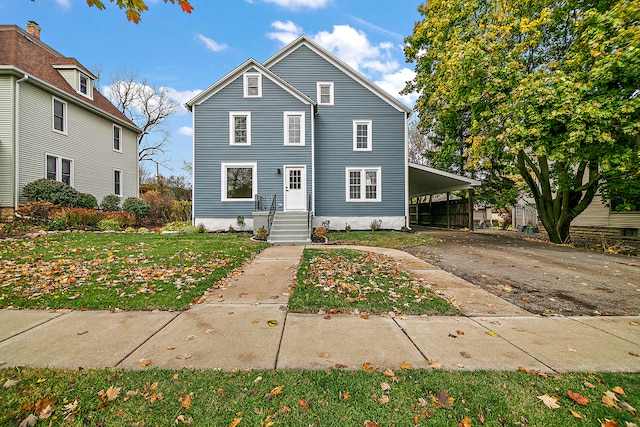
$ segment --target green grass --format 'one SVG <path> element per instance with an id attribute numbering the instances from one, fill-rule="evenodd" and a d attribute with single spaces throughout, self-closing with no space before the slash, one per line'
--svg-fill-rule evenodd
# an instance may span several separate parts
<path id="1" fill-rule="evenodd" d="M 407 232 L 387 231 L 353 231 L 351 232 L 331 232 L 327 233 L 327 237 L 330 243 L 337 244 L 370 246 L 397 249 L 413 246 L 431 244 L 441 241 L 439 239 L 422 234 L 411 233 Z"/>
<path id="2" fill-rule="evenodd" d="M 457 310 L 405 273 L 398 269 L 391 258 L 384 255 L 344 249 L 306 249 L 303 254 L 297 276 L 297 283 L 290 297 L 289 308 L 290 312 L 307 313 L 316 313 L 320 311 L 349 313 L 354 312 L 367 313 L 424 314 L 452 315 L 459 314 Z"/>
<path id="3" fill-rule="evenodd" d="M 17 425 L 30 415 L 45 416 L 35 425 L 68 426 L 160 426 L 183 425 L 182 420 L 201 426 L 231 426 L 235 419 L 238 426 L 363 426 L 368 419 L 382 426 L 405 426 L 426 425 L 455 427 L 468 416 L 473 426 L 480 426 L 479 414 L 487 427 L 516 426 L 599 426 L 609 418 L 622 426 L 640 422 L 639 418 L 622 407 L 607 407 L 601 402 L 604 393 L 620 386 L 627 396 L 617 394 L 620 406 L 623 401 L 636 408 L 640 407 L 640 377 L 636 374 L 574 373 L 545 378 L 527 372 L 457 372 L 410 370 L 391 373 L 356 371 L 255 371 L 230 373 L 217 371 L 165 370 L 130 371 L 112 370 L 64 370 L 11 368 L 0 371 L 0 382 L 7 385 L 7 379 L 19 382 L 0 389 L 0 426 Z M 560 407 L 556 409 L 547 408 L 536 396 L 557 396 Z M 567 395 L 569 389 L 590 399 L 585 406 L 574 403 Z M 450 409 L 437 403 L 440 394 L 442 403 L 453 400 Z M 111 386 L 111 401 L 106 394 Z M 570 410 L 583 417 L 577 419 Z"/>
<path id="4" fill-rule="evenodd" d="M 174 235 L 128 233 L 61 233 L 35 239 L 0 242 L 0 307 L 99 309 L 148 310 L 179 310 L 187 308 L 191 302 L 199 297 L 218 280 L 226 276 L 230 270 L 238 267 L 268 245 L 249 241 L 246 234 L 196 234 Z"/>

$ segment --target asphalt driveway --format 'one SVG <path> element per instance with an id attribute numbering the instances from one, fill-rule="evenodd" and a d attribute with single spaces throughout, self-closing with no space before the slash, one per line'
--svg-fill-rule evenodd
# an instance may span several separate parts
<path id="1" fill-rule="evenodd" d="M 463 232 L 451 230 L 429 229 L 423 233 L 443 239 L 441 243 L 409 248 L 405 250 L 518 306 L 532 313 L 547 315 L 640 315 L 640 258 L 598 252 L 532 240 L 479 232 Z"/>

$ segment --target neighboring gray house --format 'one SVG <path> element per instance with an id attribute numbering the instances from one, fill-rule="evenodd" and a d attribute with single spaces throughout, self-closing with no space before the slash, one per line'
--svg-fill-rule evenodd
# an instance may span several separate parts
<path id="1" fill-rule="evenodd" d="M 329 220 L 331 229 L 344 229 L 347 224 L 354 229 L 368 229 L 374 220 L 382 220 L 382 228 L 397 229 L 407 226 L 408 206 L 407 118 L 412 110 L 375 85 L 307 37 L 301 36 L 262 64 L 250 59 L 186 104 L 193 114 L 194 138 L 193 181 L 194 223 L 203 224 L 209 229 L 235 227 L 237 216 L 244 216 L 249 227 L 253 226 L 253 219 L 261 215 L 255 208 L 269 208 L 275 194 L 276 222 L 287 212 L 303 213 L 305 224 L 308 212 L 313 213 L 313 226 Z"/>
<path id="2" fill-rule="evenodd" d="M 20 195 L 24 185 L 39 178 L 49 178 L 64 182 L 84 193 L 90 193 L 100 201 L 105 195 L 116 194 L 124 198 L 138 195 L 138 151 L 137 140 L 140 130 L 92 85 L 96 77 L 75 59 L 63 56 L 40 40 L 40 26 L 30 21 L 26 31 L 14 25 L 0 25 L 0 220 L 11 220 L 17 204 L 22 202 Z"/>

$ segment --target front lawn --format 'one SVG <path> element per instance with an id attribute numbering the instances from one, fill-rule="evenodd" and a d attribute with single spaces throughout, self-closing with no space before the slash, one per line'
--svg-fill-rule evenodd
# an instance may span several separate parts
<path id="1" fill-rule="evenodd" d="M 291 312 L 306 313 L 316 313 L 320 311 L 347 313 L 355 312 L 366 313 L 422 314 L 453 315 L 459 314 L 456 309 L 398 268 L 390 257 L 380 254 L 344 249 L 306 249 L 303 254 L 297 276 L 297 282 L 290 297 L 289 308 Z"/>
<path id="2" fill-rule="evenodd" d="M 351 232 L 328 232 L 327 236 L 329 243 L 347 245 L 358 245 L 399 249 L 407 247 L 437 243 L 441 240 L 427 235 L 406 232 L 388 231 L 353 231 Z"/>
<path id="3" fill-rule="evenodd" d="M 75 232 L 49 235 L 41 238 L 0 242 L 0 307 L 98 309 L 149 310 L 183 310 L 218 281 L 268 245 L 250 241 L 246 234 L 184 234 L 96 233 Z"/>
<path id="4" fill-rule="evenodd" d="M 640 383 L 638 374 L 572 373 L 546 377 L 526 372 L 456 372 L 416 370 L 342 371 L 252 371 L 231 373 L 218 371 L 166 370 L 125 371 L 119 370 L 62 370 L 23 368 L 0 369 L 0 425 L 71 426 L 222 426 L 358 426 L 484 426 L 488 427 L 527 426 L 636 426 L 640 421 L 633 411 L 640 406 Z"/>

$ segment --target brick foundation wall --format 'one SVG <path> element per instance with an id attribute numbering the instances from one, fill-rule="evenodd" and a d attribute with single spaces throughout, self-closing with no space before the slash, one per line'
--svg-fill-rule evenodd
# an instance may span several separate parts
<path id="1" fill-rule="evenodd" d="M 12 207 L 0 207 L 0 223 L 8 222 L 12 222 L 14 218 L 14 208 Z"/>
<path id="2" fill-rule="evenodd" d="M 570 228 L 570 234 L 572 242 L 576 243 L 597 244 L 601 244 L 614 245 L 622 242 L 625 245 L 640 248 L 640 239 L 634 238 L 622 238 L 620 228 L 604 227 L 591 227 L 577 226 Z"/>

